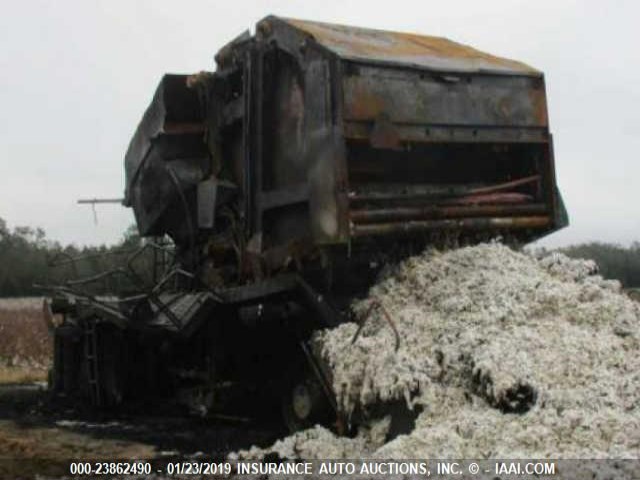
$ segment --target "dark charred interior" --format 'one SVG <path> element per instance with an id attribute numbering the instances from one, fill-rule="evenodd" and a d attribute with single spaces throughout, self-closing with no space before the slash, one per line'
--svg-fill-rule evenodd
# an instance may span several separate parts
<path id="1" fill-rule="evenodd" d="M 461 143 L 444 145 L 440 144 L 408 144 L 401 150 L 372 149 L 364 142 L 348 143 L 347 152 L 349 171 L 349 183 L 352 190 L 366 191 L 367 185 L 406 184 L 413 186 L 424 184 L 427 192 L 430 185 L 445 192 L 448 185 L 454 190 L 458 187 L 478 188 L 504 183 L 544 172 L 550 166 L 543 166 L 545 153 L 544 145 L 536 144 Z M 526 189 L 531 196 L 537 193 L 534 189 Z"/>

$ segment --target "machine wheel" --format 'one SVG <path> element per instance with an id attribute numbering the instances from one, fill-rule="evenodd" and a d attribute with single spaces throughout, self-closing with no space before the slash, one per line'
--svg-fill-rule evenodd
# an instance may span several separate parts
<path id="1" fill-rule="evenodd" d="M 318 424 L 329 425 L 335 415 L 327 398 L 319 382 L 308 372 L 304 375 L 298 377 L 298 381 L 290 383 L 284 390 L 282 397 L 282 412 L 285 425 L 292 433 Z"/>

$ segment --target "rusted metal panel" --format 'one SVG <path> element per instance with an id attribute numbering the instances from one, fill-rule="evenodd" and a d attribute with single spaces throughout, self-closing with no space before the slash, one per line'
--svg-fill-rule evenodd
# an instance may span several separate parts
<path id="1" fill-rule="evenodd" d="M 527 127 L 521 128 L 504 126 L 499 129 L 491 126 L 473 125 L 464 126 L 440 125 L 426 125 L 394 124 L 396 136 L 404 142 L 437 143 L 449 142 L 466 143 L 493 143 L 498 142 L 521 143 L 547 143 L 549 134 L 548 129 L 540 127 Z M 369 121 L 351 121 L 344 124 L 344 135 L 347 139 L 372 141 L 373 130 Z"/>
<path id="2" fill-rule="evenodd" d="M 351 228 L 353 238 L 378 235 L 396 235 L 409 234 L 430 231 L 462 231 L 469 230 L 491 232 L 503 230 L 516 230 L 549 228 L 552 224 L 552 219 L 548 216 L 526 216 L 524 217 L 491 217 L 432 220 L 410 221 L 402 221 L 390 223 L 381 223 L 361 225 L 353 224 Z"/>
<path id="3" fill-rule="evenodd" d="M 513 76 L 476 76 L 452 77 L 447 82 L 440 76 L 376 67 L 357 67 L 357 73 L 344 78 L 344 120 L 348 122 L 372 121 L 383 115 L 388 116 L 392 122 L 401 124 L 473 126 L 546 127 L 547 122 L 544 91 L 540 89 L 540 82 L 536 78 Z"/>
<path id="4" fill-rule="evenodd" d="M 324 23 L 282 18 L 281 20 L 311 36 L 316 42 L 342 58 L 370 62 L 407 65 L 437 71 L 475 72 L 516 75 L 540 76 L 539 71 L 521 62 L 495 56 L 445 38 L 405 33 L 394 32 Z"/>

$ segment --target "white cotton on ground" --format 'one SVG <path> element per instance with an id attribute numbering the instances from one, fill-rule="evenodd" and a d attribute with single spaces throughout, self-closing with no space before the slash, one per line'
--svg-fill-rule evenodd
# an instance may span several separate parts
<path id="1" fill-rule="evenodd" d="M 360 428 L 355 438 L 340 437 L 324 427 L 318 425 L 312 428 L 301 431 L 277 441 L 267 449 L 262 449 L 254 446 L 247 450 L 231 453 L 228 460 L 256 460 L 261 459 L 268 453 L 275 453 L 282 458 L 291 459 L 354 459 L 363 456 L 370 456 L 376 450 L 384 444 L 385 437 L 389 427 L 390 419 L 386 417 L 372 421 Z"/>
<path id="2" fill-rule="evenodd" d="M 370 291 L 368 298 L 354 303 L 353 310 L 363 313 L 374 299 L 383 304 L 391 316 L 401 338 L 400 348 L 395 352 L 395 335 L 380 311 L 375 309 L 354 344 L 352 340 L 358 326 L 350 323 L 316 333 L 314 346 L 329 367 L 338 403 L 346 414 L 403 398 L 412 409 L 417 404 L 422 409 L 412 432 L 384 443 L 388 422 L 377 420 L 364 424 L 354 439 L 338 437 L 324 428 L 316 427 L 281 440 L 270 449 L 239 452 L 240 456 L 258 457 L 275 450 L 284 458 L 640 458 L 640 306 L 621 292 L 619 283 L 600 278 L 592 261 L 571 259 L 558 253 L 539 259 L 494 242 L 445 252 L 429 251 L 408 259 L 389 271 Z"/>

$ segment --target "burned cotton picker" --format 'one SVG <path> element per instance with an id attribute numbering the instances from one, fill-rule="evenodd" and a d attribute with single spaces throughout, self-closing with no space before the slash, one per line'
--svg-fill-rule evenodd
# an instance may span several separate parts
<path id="1" fill-rule="evenodd" d="M 70 282 L 58 289 L 52 307 L 65 318 L 56 331 L 55 367 L 51 386 L 56 392 L 78 395 L 97 406 L 118 406 L 142 397 L 183 399 L 205 413 L 281 415 L 292 431 L 318 423 L 346 429 L 344 406 L 337 398 L 326 363 L 309 342 L 314 332 L 350 321 L 352 300 L 366 295 L 382 269 L 423 251 L 425 247 L 477 243 L 499 236 L 514 244 L 531 241 L 567 225 L 567 218 L 555 180 L 552 139 L 549 130 L 543 73 L 519 62 L 499 58 L 442 38 L 364 29 L 273 17 L 259 21 L 254 37 L 245 32 L 218 51 L 215 71 L 191 75 L 165 74 L 132 139 L 125 158 L 125 204 L 133 209 L 140 234 L 147 237 L 153 275 L 135 273 L 136 255 L 120 273 L 129 278 L 128 290 L 98 297 L 85 290 L 86 282 Z M 153 238 L 170 238 L 172 248 Z"/>

